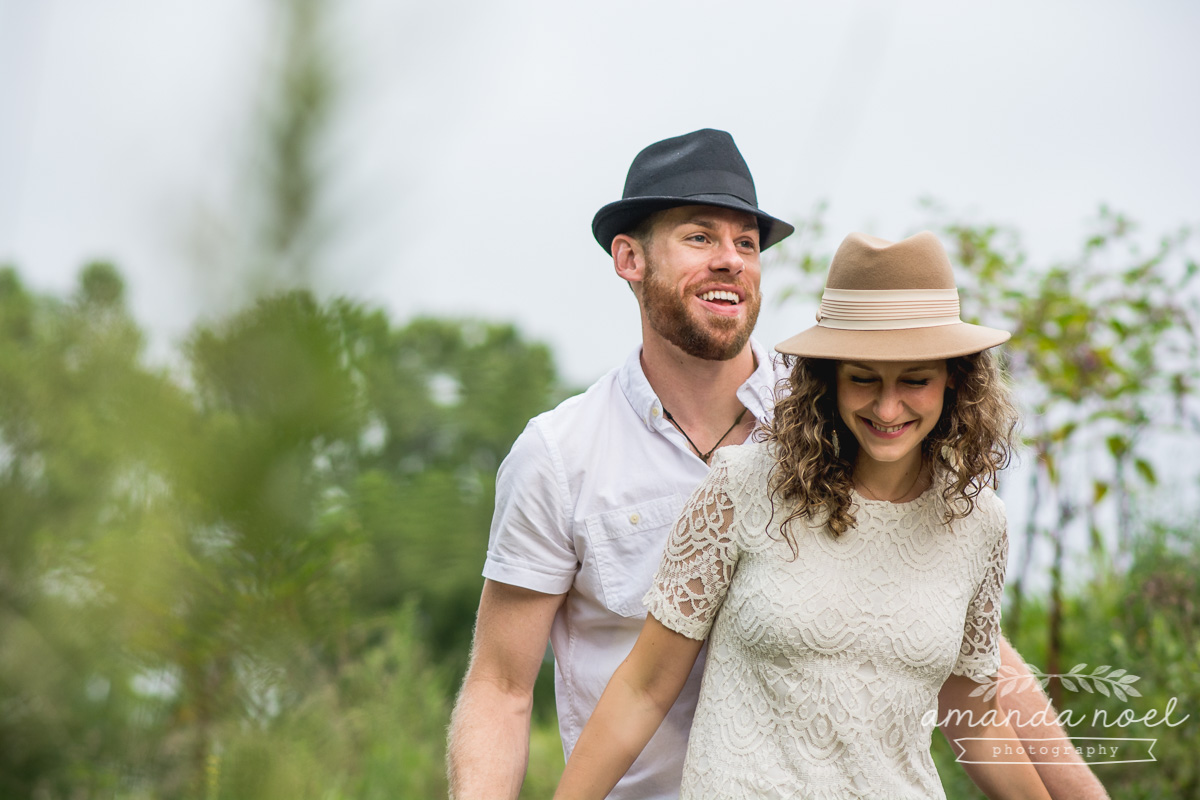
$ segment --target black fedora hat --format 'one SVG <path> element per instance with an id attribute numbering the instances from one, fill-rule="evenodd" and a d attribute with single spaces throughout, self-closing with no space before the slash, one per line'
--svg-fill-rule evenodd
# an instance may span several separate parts
<path id="1" fill-rule="evenodd" d="M 748 212 L 758 218 L 760 233 L 760 249 L 767 249 L 795 231 L 793 226 L 759 210 L 753 179 L 746 163 L 729 133 L 712 129 L 704 129 L 651 144 L 636 156 L 628 172 L 622 199 L 604 206 L 596 214 L 592 223 L 593 234 L 605 252 L 610 252 L 613 237 L 631 230 L 652 213 L 669 208 L 691 205 L 708 205 Z"/>

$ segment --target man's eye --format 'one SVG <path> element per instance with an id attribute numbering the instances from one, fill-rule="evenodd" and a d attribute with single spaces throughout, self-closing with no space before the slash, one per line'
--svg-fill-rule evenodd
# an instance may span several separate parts
<path id="1" fill-rule="evenodd" d="M 745 240 L 740 243 L 740 247 L 741 246 L 752 251 L 758 251 L 757 243 L 752 240 Z"/>

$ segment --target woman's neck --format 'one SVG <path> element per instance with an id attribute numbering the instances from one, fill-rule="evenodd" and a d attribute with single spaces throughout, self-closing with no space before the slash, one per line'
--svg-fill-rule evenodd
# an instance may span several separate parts
<path id="1" fill-rule="evenodd" d="M 931 481 L 929 474 L 919 450 L 910 457 L 897 462 L 880 462 L 860 457 L 855 466 L 853 477 L 855 488 L 868 499 L 886 501 L 896 503 L 907 502 L 920 496 L 928 487 Z"/>

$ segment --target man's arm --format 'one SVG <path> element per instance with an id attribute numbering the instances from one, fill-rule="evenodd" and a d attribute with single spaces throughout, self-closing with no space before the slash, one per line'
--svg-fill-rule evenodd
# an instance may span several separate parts
<path id="1" fill-rule="evenodd" d="M 1023 752 L 998 754 L 994 742 L 998 740 L 1011 741 L 1017 736 L 1000 711 L 995 694 L 987 700 L 972 693 L 980 686 L 973 679 L 960 675 L 951 675 L 942 686 L 938 699 L 943 721 L 954 719 L 955 737 L 962 752 L 962 764 L 976 785 L 992 800 L 1053 800 L 1029 758 Z M 949 739 L 948 728 L 953 727 L 947 722 L 942 726 Z"/>
<path id="2" fill-rule="evenodd" d="M 1055 758 L 1039 754 L 1033 763 L 1052 800 L 1109 800 L 1108 794 L 1095 776 L 1074 750 L 1062 747 Z M 1057 716 L 1036 681 L 1029 681 L 1027 687 L 996 698 L 1001 716 L 1012 713 L 1011 726 L 1014 734 L 1024 742 L 1032 743 L 1038 739 L 1068 737 L 1056 720 Z M 943 697 L 939 696 L 939 719 L 943 735 L 952 743 L 956 739 L 974 735 L 956 716 L 947 705 Z M 1020 656 L 1002 636 L 998 642 L 1002 665 L 1018 670 L 1016 676 L 1007 677 L 1006 681 L 1016 682 L 1031 674 Z M 976 765 L 963 764 L 965 771 L 979 785 L 980 779 L 976 772 Z"/>
<path id="3" fill-rule="evenodd" d="M 1039 756 L 1034 765 L 1053 800 L 1108 800 L 1109 795 L 1091 770 L 1073 748 L 1059 748 L 1059 756 Z M 1025 681 L 1025 687 L 1000 697 L 999 702 L 1003 713 L 1013 712 L 1013 730 L 1024 743 L 1039 739 L 1069 738 L 1057 721 L 1057 715 L 1037 681 Z M 1002 665 L 1017 669 L 1017 675 L 1009 679 L 1016 681 L 1031 674 L 1024 661 L 1002 636 L 999 643 Z"/>
<path id="4" fill-rule="evenodd" d="M 476 624 L 470 664 L 454 709 L 449 730 L 448 765 L 450 796 L 456 800 L 516 800 L 527 770 L 533 689 L 546 648 L 552 621 L 566 595 L 546 594 L 489 580 L 484 583 Z"/>

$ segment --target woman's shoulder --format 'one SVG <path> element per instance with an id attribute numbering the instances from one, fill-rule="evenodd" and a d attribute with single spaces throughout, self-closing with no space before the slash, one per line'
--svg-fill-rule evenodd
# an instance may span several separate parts
<path id="1" fill-rule="evenodd" d="M 981 514 L 985 522 L 1004 524 L 1006 517 L 1005 504 L 996 491 L 991 486 L 983 486 L 975 498 L 975 513 Z"/>
<path id="2" fill-rule="evenodd" d="M 773 507 L 770 497 L 770 476 L 777 462 L 768 443 L 757 441 L 748 441 L 744 444 L 722 448 L 714 455 L 712 468 L 733 511 L 731 530 L 740 551 L 747 552 L 760 550 L 771 545 L 773 541 L 768 532 L 773 516 Z"/>
<path id="3" fill-rule="evenodd" d="M 971 532 L 981 540 L 981 545 L 991 546 L 995 540 L 1006 532 L 1007 522 L 1004 502 L 992 487 L 985 486 L 972 496 L 969 511 L 965 518 L 953 521 L 952 527 L 961 527 Z M 962 505 L 968 501 L 959 497 L 947 502 Z"/>
<path id="4" fill-rule="evenodd" d="M 720 468 L 727 470 L 731 475 L 749 473 L 774 466 L 775 460 L 766 442 L 749 440 L 742 444 L 727 446 L 720 449 L 713 456 L 711 466 L 713 470 Z"/>

